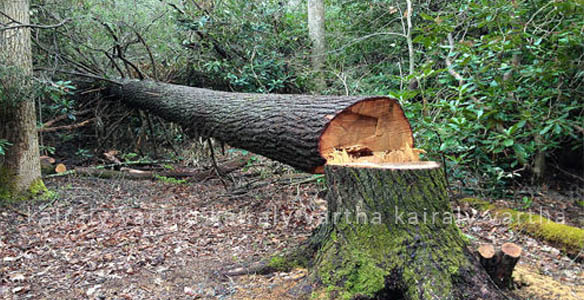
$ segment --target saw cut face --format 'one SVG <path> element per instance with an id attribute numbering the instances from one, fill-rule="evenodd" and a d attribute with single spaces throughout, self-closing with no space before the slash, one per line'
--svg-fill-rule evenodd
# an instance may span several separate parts
<path id="1" fill-rule="evenodd" d="M 326 159 L 328 164 L 365 163 L 403 163 L 419 161 L 419 154 L 425 151 L 413 148 L 413 137 L 411 127 L 400 106 L 396 100 L 385 98 L 373 98 L 359 102 L 336 115 L 331 121 L 321 136 L 319 149 L 322 157 Z"/>

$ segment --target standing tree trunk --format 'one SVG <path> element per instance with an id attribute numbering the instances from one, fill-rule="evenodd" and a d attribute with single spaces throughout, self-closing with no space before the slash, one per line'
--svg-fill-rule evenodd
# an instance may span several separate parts
<path id="1" fill-rule="evenodd" d="M 30 34 L 30 28 L 24 27 L 9 29 L 0 28 L 0 139 L 4 139 L 11 144 L 7 150 L 5 156 L 0 156 L 0 198 L 12 198 L 28 190 L 37 191 L 45 188 L 40 178 L 41 174 L 35 108 L 31 83 L 32 69 L 32 60 Z M 10 26 L 29 24 L 29 0 L 0 0 L 0 23 Z"/>
<path id="2" fill-rule="evenodd" d="M 328 218 L 308 243 L 315 252 L 308 280 L 316 285 L 313 294 L 340 299 L 405 299 L 412 300 L 443 299 L 505 299 L 467 248 L 461 233 L 455 224 L 450 208 L 444 175 L 438 163 L 428 161 L 396 164 L 349 163 L 325 165 L 325 173 L 329 189 L 328 200 Z"/>
<path id="3" fill-rule="evenodd" d="M 323 68 L 326 57 L 325 25 L 324 8 L 324 4 L 323 0 L 308 0 L 308 17 L 309 37 L 312 44 L 312 62 L 313 70 L 316 74 L 316 90 L 320 92 L 326 88 L 326 86 L 323 72 Z"/>

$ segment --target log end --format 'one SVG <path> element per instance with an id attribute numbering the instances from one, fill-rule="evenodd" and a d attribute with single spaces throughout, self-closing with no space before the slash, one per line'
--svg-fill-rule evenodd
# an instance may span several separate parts
<path id="1" fill-rule="evenodd" d="M 438 167 L 438 164 L 430 162 L 416 163 L 420 160 L 418 155 L 426 151 L 414 148 L 414 141 L 411 126 L 397 100 L 384 97 L 365 99 L 347 108 L 331 118 L 329 123 L 320 138 L 319 145 L 319 151 L 322 157 L 326 160 L 327 164 L 369 168 L 400 169 L 422 169 Z M 316 167 L 314 173 L 323 173 L 323 167 Z"/>
<path id="2" fill-rule="evenodd" d="M 67 167 L 64 164 L 60 163 L 56 165 L 55 169 L 55 173 L 63 173 L 67 171 Z"/>

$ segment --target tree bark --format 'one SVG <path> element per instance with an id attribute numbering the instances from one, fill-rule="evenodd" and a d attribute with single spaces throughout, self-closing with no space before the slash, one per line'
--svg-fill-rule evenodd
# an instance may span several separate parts
<path id="1" fill-rule="evenodd" d="M 313 294 L 346 299 L 469 299 L 505 299 L 467 248 L 461 233 L 456 226 L 450 209 L 444 176 L 439 164 L 434 161 L 402 164 L 381 164 L 376 167 L 364 164 L 325 165 L 325 173 L 329 190 L 327 220 L 309 241 L 310 249 L 317 249 L 312 265 L 309 281 L 316 283 Z"/>
<path id="2" fill-rule="evenodd" d="M 405 145 L 413 146 L 412 131 L 397 101 L 386 97 L 286 95 L 276 94 L 254 94 L 222 92 L 149 81 L 131 81 L 109 89 L 109 94 L 119 99 L 129 107 L 141 109 L 157 115 L 168 121 L 179 123 L 191 136 L 213 137 L 232 146 L 244 149 L 290 165 L 300 170 L 313 173 L 322 173 L 326 154 L 345 146 L 361 145 L 373 152 L 389 151 L 399 149 Z"/>
<path id="3" fill-rule="evenodd" d="M 34 184 L 36 189 L 42 187 L 38 140 L 35 109 L 31 84 L 32 68 L 32 60 L 30 34 L 30 28 L 23 27 L 12 29 L 0 30 L 0 138 L 7 141 L 12 145 L 7 149 L 5 157 L 0 156 L 0 198 L 10 198 L 32 188 Z M 0 14 L 0 23 L 6 24 L 11 23 L 29 24 L 29 0 L 2 0 L 0 4 L 0 10 L 4 15 Z"/>
<path id="4" fill-rule="evenodd" d="M 325 17 L 324 0 L 308 0 L 308 16 L 309 38 L 312 43 L 312 55 L 311 57 L 313 69 L 317 76 L 315 82 L 317 91 L 323 91 L 326 87 L 323 71 L 323 68 L 326 56 L 325 24 Z"/>

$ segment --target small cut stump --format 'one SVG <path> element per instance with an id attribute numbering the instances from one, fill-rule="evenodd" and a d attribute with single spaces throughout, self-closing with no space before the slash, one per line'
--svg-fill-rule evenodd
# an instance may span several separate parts
<path id="1" fill-rule="evenodd" d="M 513 283 L 512 278 L 512 274 L 515 266 L 520 258 L 522 251 L 521 247 L 513 243 L 504 243 L 499 251 L 496 252 L 494 245 L 486 244 L 480 246 L 477 251 L 479 255 L 481 265 L 482 265 L 495 283 L 501 288 L 511 288 Z"/>

